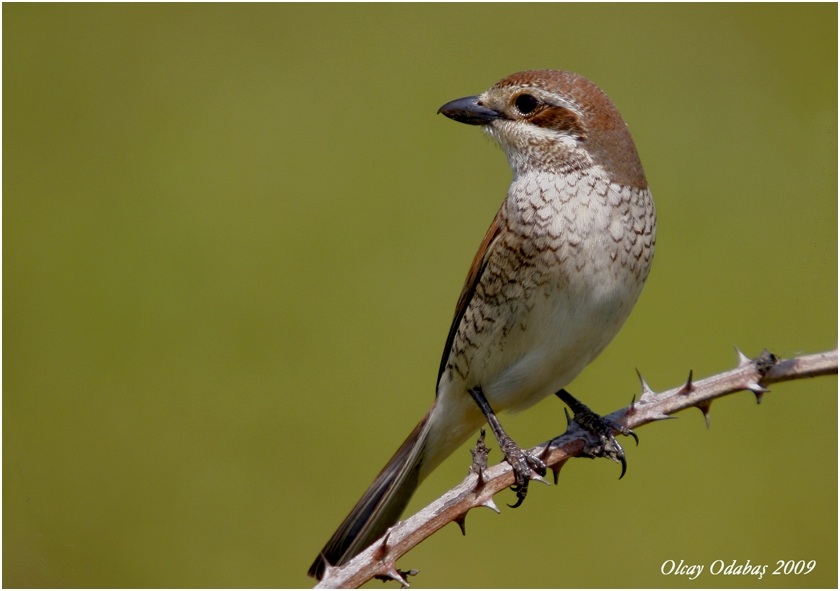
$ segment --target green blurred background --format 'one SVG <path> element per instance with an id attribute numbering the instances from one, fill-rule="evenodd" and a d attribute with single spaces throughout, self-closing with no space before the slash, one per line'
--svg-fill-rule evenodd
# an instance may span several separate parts
<path id="1" fill-rule="evenodd" d="M 510 174 L 503 156 L 482 133 L 434 114 L 444 101 L 482 91 L 504 75 L 530 68 L 572 69 L 596 81 L 616 102 L 633 132 L 658 204 L 659 232 L 654 270 L 636 310 L 612 346 L 569 388 L 602 412 L 624 406 L 638 389 L 636 366 L 656 389 L 677 386 L 691 367 L 699 378 L 735 366 L 735 345 L 754 356 L 766 347 L 782 357 L 834 348 L 837 338 L 837 5 L 7 5 L 3 7 L 3 370 L 3 585 L 15 587 L 299 587 L 313 584 L 304 574 L 321 545 L 433 400 L 437 365 L 459 291 L 472 256 L 505 193 Z M 572 461 L 564 469 L 559 487 L 535 487 L 522 509 L 470 513 L 466 539 L 453 524 L 403 558 L 401 567 L 421 569 L 414 587 L 834 587 L 837 583 L 837 383 L 834 377 L 776 385 L 759 407 L 747 392 L 714 403 L 710 431 L 698 411 L 640 430 L 641 446 L 630 449 L 627 477 L 611 462 Z M 552 398 L 503 422 L 520 444 L 533 445 L 564 429 L 562 404 Z M 775 565 L 791 558 L 818 561 L 808 576 L 709 577 L 711 561 Z M 470 461 L 466 446 L 424 484 L 410 509 L 417 509 L 463 478 Z M 697 582 L 659 573 L 665 560 L 707 565 Z M 507 490 L 496 497 L 500 507 L 514 498 Z"/>

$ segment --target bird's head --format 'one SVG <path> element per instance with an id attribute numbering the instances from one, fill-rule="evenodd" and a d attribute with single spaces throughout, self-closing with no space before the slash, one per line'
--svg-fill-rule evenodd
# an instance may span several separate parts
<path id="1" fill-rule="evenodd" d="M 438 112 L 456 121 L 481 126 L 498 142 L 507 155 L 515 175 L 542 172 L 562 174 L 577 170 L 595 174 L 602 174 L 618 184 L 646 188 L 647 184 L 637 151 L 626 125 L 615 106 L 603 91 L 587 79 L 571 72 L 550 70 L 533 70 L 516 73 L 503 79 L 482 94 L 454 100 L 442 106 Z"/>

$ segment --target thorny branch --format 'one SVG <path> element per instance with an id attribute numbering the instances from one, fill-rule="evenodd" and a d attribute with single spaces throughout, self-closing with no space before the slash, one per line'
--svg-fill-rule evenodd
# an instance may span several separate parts
<path id="1" fill-rule="evenodd" d="M 392 579 L 407 587 L 406 578 L 416 572 L 397 570 L 396 560 L 441 528 L 453 521 L 463 527 L 467 512 L 474 507 L 487 507 L 499 513 L 492 496 L 514 484 L 514 473 L 506 461 L 486 469 L 478 459 L 465 480 L 413 516 L 396 524 L 382 537 L 348 563 L 339 567 L 329 567 L 317 588 L 355 588 L 374 578 Z M 694 382 L 691 371 L 685 385 L 656 394 L 640 376 L 643 390 L 638 401 L 611 414 L 607 418 L 629 429 L 667 418 L 675 413 L 690 407 L 700 408 L 707 420 L 710 405 L 714 399 L 743 390 L 752 391 L 760 403 L 767 386 L 775 383 L 810 377 L 838 374 L 838 354 L 836 350 L 782 360 L 767 351 L 751 360 L 738 350 L 739 364 L 735 369 Z M 572 421 L 565 434 L 530 449 L 553 470 L 556 484 L 560 469 L 569 458 L 584 455 L 586 449 L 599 443 L 589 434 Z M 477 447 L 483 445 L 483 435 Z"/>

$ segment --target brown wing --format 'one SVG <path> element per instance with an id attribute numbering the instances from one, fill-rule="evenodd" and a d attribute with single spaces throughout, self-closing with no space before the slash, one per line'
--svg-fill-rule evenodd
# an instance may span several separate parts
<path id="1" fill-rule="evenodd" d="M 446 368 L 447 362 L 458 328 L 468 306 L 475 292 L 476 287 L 486 266 L 492 244 L 499 235 L 501 228 L 501 209 L 500 209 L 487 231 L 485 236 L 474 258 L 457 303 L 456 309 L 443 352 L 438 375 L 438 385 L 442 375 Z"/>

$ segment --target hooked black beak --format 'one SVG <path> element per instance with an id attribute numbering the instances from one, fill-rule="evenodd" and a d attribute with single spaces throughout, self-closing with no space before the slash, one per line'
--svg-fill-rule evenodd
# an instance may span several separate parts
<path id="1" fill-rule="evenodd" d="M 504 116 L 497 111 L 481 105 L 478 102 L 479 96 L 470 96 L 450 101 L 441 107 L 438 112 L 456 121 L 473 125 L 485 125 Z"/>

